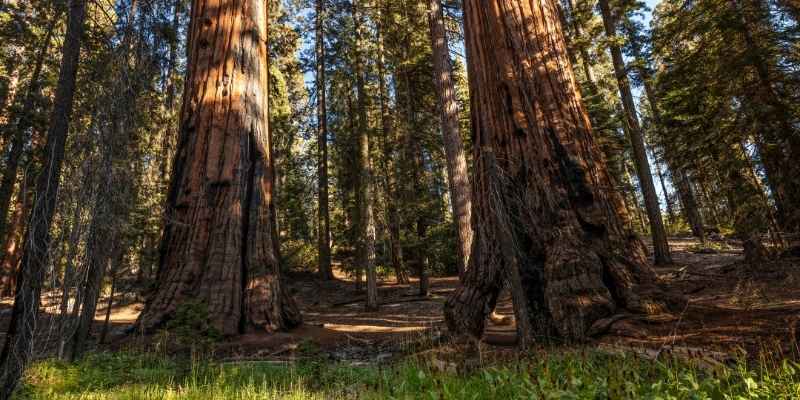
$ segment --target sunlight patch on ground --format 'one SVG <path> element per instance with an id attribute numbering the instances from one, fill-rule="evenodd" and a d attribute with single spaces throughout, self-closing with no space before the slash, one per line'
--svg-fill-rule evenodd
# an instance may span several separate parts
<path id="1" fill-rule="evenodd" d="M 423 331 L 429 329 L 429 327 L 421 326 L 391 327 L 372 325 L 354 325 L 332 324 L 326 324 L 323 325 L 324 328 L 339 332 L 366 333 L 392 333 L 415 332 Z"/>

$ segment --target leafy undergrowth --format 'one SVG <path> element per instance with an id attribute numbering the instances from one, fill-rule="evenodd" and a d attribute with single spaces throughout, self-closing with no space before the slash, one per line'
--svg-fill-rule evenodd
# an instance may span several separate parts
<path id="1" fill-rule="evenodd" d="M 767 362 L 749 368 L 744 364 L 712 370 L 698 368 L 687 362 L 654 362 L 631 356 L 614 356 L 582 351 L 569 351 L 515 361 L 495 362 L 463 371 L 438 371 L 433 363 L 407 361 L 388 366 L 355 366 L 318 361 L 311 361 L 288 365 L 279 365 L 262 362 L 231 364 L 179 361 L 156 356 L 127 353 L 94 353 L 74 365 L 52 360 L 41 361 L 32 367 L 15 399 L 210 399 L 420 399 L 800 399 L 800 365 L 791 361 Z"/>

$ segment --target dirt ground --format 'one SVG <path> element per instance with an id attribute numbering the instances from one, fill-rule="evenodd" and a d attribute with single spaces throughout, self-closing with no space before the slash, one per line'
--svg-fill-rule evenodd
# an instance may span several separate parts
<path id="1" fill-rule="evenodd" d="M 724 358 L 736 354 L 753 357 L 763 352 L 798 357 L 798 330 L 800 323 L 800 257 L 788 257 L 758 266 L 744 265 L 742 249 L 734 245 L 716 244 L 714 250 L 699 250 L 695 240 L 672 238 L 671 243 L 675 265 L 656 269 L 660 276 L 670 287 L 686 296 L 689 301 L 687 308 L 678 314 L 666 317 L 644 319 L 633 316 L 618 319 L 588 345 L 604 348 L 656 352 L 702 352 Z M 285 279 L 303 312 L 304 324 L 291 332 L 272 334 L 247 334 L 217 345 L 214 353 L 221 359 L 233 361 L 260 359 L 284 361 L 310 356 L 357 362 L 378 362 L 434 346 L 446 337 L 441 305 L 458 284 L 457 277 L 431 278 L 430 296 L 418 297 L 416 282 L 404 285 L 388 280 L 381 282 L 379 290 L 381 305 L 379 312 L 364 312 L 364 293 L 356 290 L 353 282 L 341 275 L 333 282 L 319 281 L 311 273 L 295 273 Z M 503 295 L 497 309 L 499 317 L 489 321 L 483 342 L 488 347 L 511 349 L 515 342 L 512 307 L 508 295 Z M 142 303 L 126 302 L 111 309 L 111 346 L 116 347 L 131 340 L 122 338 L 123 332 L 132 325 L 142 308 Z M 0 332 L 5 332 L 10 312 L 11 298 L 0 301 Z M 97 315 L 97 333 L 105 316 L 105 302 L 101 302 Z"/>

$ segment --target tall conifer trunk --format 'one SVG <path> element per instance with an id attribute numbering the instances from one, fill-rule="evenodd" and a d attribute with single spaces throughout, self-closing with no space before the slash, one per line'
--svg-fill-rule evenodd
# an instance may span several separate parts
<path id="1" fill-rule="evenodd" d="M 503 285 L 504 275 L 520 283 L 513 298 L 526 303 L 516 305 L 520 340 L 527 344 L 535 334 L 556 334 L 569 339 L 584 339 L 594 323 L 623 309 L 643 313 L 657 313 L 667 309 L 665 293 L 660 289 L 655 272 L 647 263 L 641 241 L 623 226 L 624 204 L 613 187 L 581 101 L 569 61 L 554 0 L 466 0 L 464 9 L 469 71 L 475 163 L 473 184 L 474 240 L 470 264 L 462 284 L 445 304 L 445 317 L 451 331 L 481 336 L 486 317 L 493 308 Z"/>
<path id="2" fill-rule="evenodd" d="M 682 212 L 690 226 L 693 235 L 703 241 L 705 241 L 705 223 L 699 209 L 699 205 L 692 186 L 691 182 L 686 173 L 679 171 L 673 172 L 673 181 L 676 185 L 682 208 Z"/>
<path id="3" fill-rule="evenodd" d="M 459 108 L 456 97 L 455 84 L 453 78 L 441 0 L 427 0 L 431 43 L 433 54 L 433 61 L 434 79 L 437 90 L 442 132 L 446 159 L 448 180 L 452 210 L 458 236 L 458 252 L 459 256 L 458 265 L 459 275 L 462 276 L 467 265 L 470 252 L 473 233 L 471 225 L 471 195 L 467 167 L 459 125 Z"/>
<path id="4" fill-rule="evenodd" d="M 797 161 L 800 156 L 800 131 L 797 127 L 796 120 L 797 115 L 786 101 L 789 96 L 778 82 L 787 78 L 780 79 L 779 57 L 762 44 L 771 37 L 769 22 L 770 13 L 762 0 L 730 1 L 732 9 L 739 18 L 738 28 L 744 40 L 746 60 L 753 70 L 756 80 L 754 89 L 748 93 L 752 107 L 756 115 L 756 123 L 759 130 L 759 150 L 770 188 L 776 204 L 781 226 L 785 231 L 800 232 L 800 165 Z M 795 10 L 798 5 L 794 3 Z"/>
<path id="5" fill-rule="evenodd" d="M 133 30 L 139 8 L 138 0 L 131 0 L 126 25 L 123 32 L 114 62 L 119 69 L 117 79 L 110 91 L 115 97 L 115 101 L 110 103 L 101 115 L 102 125 L 98 146 L 102 152 L 96 199 L 94 206 L 86 251 L 87 266 L 87 277 L 82 291 L 83 295 L 81 312 L 77 328 L 71 340 L 70 359 L 80 358 L 85 350 L 94 321 L 102 286 L 109 264 L 116 261 L 114 253 L 124 255 L 126 241 L 124 236 L 130 210 L 132 179 L 126 163 L 129 159 L 128 150 L 133 139 L 133 120 L 129 117 L 131 109 L 136 107 L 137 100 L 140 95 L 140 87 L 131 80 L 143 71 L 127 67 L 131 64 L 140 67 L 146 65 L 143 60 L 132 57 L 133 37 Z"/>
<path id="6" fill-rule="evenodd" d="M 395 159 L 395 147 L 398 140 L 392 114 L 390 110 L 387 80 L 386 62 L 383 31 L 386 19 L 385 3 L 382 3 L 383 8 L 381 12 L 380 22 L 378 30 L 378 49 L 379 53 L 378 66 L 379 91 L 381 112 L 383 165 L 385 188 L 385 197 L 389 236 L 392 267 L 395 271 L 396 278 L 398 283 L 409 283 L 408 277 L 403 265 L 403 257 L 400 239 L 400 216 L 397 204 L 398 200 L 397 163 Z"/>
<path id="7" fill-rule="evenodd" d="M 11 124 L 10 128 L 14 129 L 9 152 L 0 180 L 0 241 L 5 240 L 7 233 L 7 218 L 14 187 L 16 183 L 20 163 L 25 150 L 26 144 L 29 140 L 28 136 L 33 125 L 32 114 L 37 97 L 40 93 L 42 80 L 41 76 L 45 60 L 54 32 L 56 24 L 61 20 L 61 13 L 53 16 L 49 24 L 42 44 L 37 54 L 34 67 L 26 93 L 23 99 L 19 113 Z M 0 247 L 0 257 L 3 251 Z"/>
<path id="8" fill-rule="evenodd" d="M 326 96 L 326 61 L 324 24 L 326 11 L 325 0 L 316 0 L 316 46 L 315 50 L 317 74 L 316 79 L 317 102 L 318 168 L 318 268 L 321 279 L 330 280 L 334 278 L 331 265 L 329 197 L 328 182 L 328 142 Z"/>
<path id="9" fill-rule="evenodd" d="M 66 142 L 70 124 L 82 39 L 85 30 L 86 0 L 71 0 L 68 5 L 69 15 L 65 39 L 63 43 L 61 67 L 46 139 L 43 168 L 36 180 L 36 198 L 32 208 L 29 225 L 25 241 L 10 325 L 0 357 L 0 400 L 9 399 L 19 380 L 34 349 L 34 340 L 39 312 L 41 291 L 48 262 L 51 238 L 50 231 L 57 200 Z"/>
<path id="10" fill-rule="evenodd" d="M 658 197 L 656 193 L 643 135 L 638 119 L 636 108 L 631 91 L 628 74 L 620 47 L 612 41 L 609 46 L 619 90 L 623 105 L 626 131 L 629 136 L 634 156 L 634 160 L 644 199 L 650 225 L 653 242 L 656 264 L 661 265 L 672 263 L 669 246 L 661 215 Z M 617 32 L 616 27 L 617 21 L 610 8 L 608 0 L 598 0 L 606 33 L 609 38 L 615 37 Z"/>
<path id="11" fill-rule="evenodd" d="M 357 123 L 359 175 L 356 201 L 358 206 L 358 239 L 357 260 L 358 268 L 363 268 L 367 275 L 367 296 L 366 307 L 370 310 L 378 309 L 377 288 L 377 279 L 375 261 L 375 231 L 373 205 L 373 177 L 371 165 L 369 127 L 367 113 L 367 96 L 365 86 L 365 68 L 363 55 L 364 41 L 363 25 L 360 1 L 354 0 L 352 6 L 352 13 L 356 38 L 354 52 L 354 70 L 356 82 L 358 117 Z"/>
<path id="12" fill-rule="evenodd" d="M 180 131 L 170 187 L 156 291 L 148 300 L 138 322 L 145 332 L 152 332 L 167 323 L 183 305 L 200 303 L 207 311 L 209 324 L 226 336 L 252 329 L 270 332 L 295 326 L 301 322 L 300 312 L 281 281 L 273 199 L 274 178 L 268 120 L 268 57 L 267 40 L 268 2 L 256 0 L 193 0 L 189 33 L 189 65 L 180 117 Z"/>
<path id="13" fill-rule="evenodd" d="M 667 167 L 671 172 L 673 182 L 677 188 L 677 192 L 682 204 L 682 211 L 691 228 L 693 235 L 703 241 L 705 240 L 704 223 L 691 186 L 691 181 L 685 172 L 671 164 L 669 159 L 666 160 Z M 663 121 L 655 90 L 652 84 L 652 77 L 647 62 L 644 58 L 640 44 L 633 35 L 634 31 L 629 20 L 625 19 L 625 26 L 636 63 L 639 75 L 642 81 L 653 119 L 658 130 L 664 129 Z M 666 190 L 660 170 L 659 177 L 666 198 Z M 672 218 L 673 212 L 669 210 L 670 218 Z M 668 198 L 667 205 L 671 206 Z M 664 149 L 665 154 L 669 149 Z"/>

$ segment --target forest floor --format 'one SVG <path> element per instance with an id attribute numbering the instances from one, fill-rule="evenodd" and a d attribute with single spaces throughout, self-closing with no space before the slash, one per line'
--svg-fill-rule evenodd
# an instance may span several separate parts
<path id="1" fill-rule="evenodd" d="M 683 293 L 690 302 L 685 310 L 668 318 L 623 318 L 610 325 L 607 331 L 587 345 L 608 352 L 635 352 L 654 359 L 664 353 L 693 357 L 699 355 L 713 363 L 740 357 L 753 358 L 762 353 L 778 354 L 782 357 L 797 358 L 800 323 L 800 257 L 786 257 L 756 267 L 743 263 L 742 249 L 734 245 L 718 243 L 703 249 L 695 240 L 672 238 L 671 243 L 675 265 L 656 270 L 672 289 Z M 457 277 L 431 278 L 429 297 L 418 297 L 416 282 L 398 284 L 391 279 L 382 281 L 379 290 L 381 306 L 378 312 L 364 311 L 364 293 L 355 289 L 354 282 L 343 276 L 334 281 L 319 281 L 312 273 L 292 273 L 286 280 L 303 313 L 304 325 L 289 332 L 273 334 L 248 334 L 214 345 L 215 358 L 226 361 L 270 360 L 282 362 L 312 357 L 359 364 L 379 363 L 408 355 L 435 351 L 443 341 L 445 331 L 442 308 L 445 299 L 458 285 Z M 499 317 L 489 321 L 481 347 L 483 351 L 499 354 L 513 350 L 515 339 L 512 308 L 508 294 L 504 294 L 496 310 Z M 142 303 L 122 301 L 111 309 L 111 348 L 128 345 L 131 339 L 115 339 L 134 323 L 142 307 Z M 0 332 L 5 332 L 10 312 L 11 298 L 0 301 Z M 104 299 L 97 313 L 95 333 L 100 331 L 106 312 Z M 57 312 L 50 308 L 51 316 Z"/>
<path id="2" fill-rule="evenodd" d="M 634 316 L 616 321 L 605 333 L 590 344 L 610 352 L 633 351 L 652 358 L 666 352 L 677 356 L 700 357 L 719 362 L 741 357 L 751 358 L 766 353 L 796 358 L 800 352 L 798 337 L 800 326 L 800 257 L 787 257 L 757 266 L 744 264 L 742 249 L 734 244 L 718 243 L 703 248 L 696 240 L 672 238 L 671 243 L 675 265 L 656 270 L 670 288 L 685 295 L 689 301 L 688 307 L 677 315 L 657 318 L 638 318 Z M 292 359 L 311 349 L 322 352 L 332 359 L 359 362 L 379 361 L 436 347 L 445 334 L 442 306 L 446 298 L 459 285 L 456 277 L 432 278 L 429 297 L 419 297 L 416 282 L 398 284 L 392 280 L 381 282 L 380 290 L 381 308 L 376 312 L 364 311 L 364 294 L 356 290 L 353 282 L 342 277 L 334 282 L 319 281 L 311 274 L 293 274 L 287 281 L 303 312 L 305 325 L 291 332 L 274 335 L 248 334 L 218 348 L 227 359 L 271 358 Z M 498 316 L 489 320 L 483 341 L 484 351 L 501 353 L 514 346 L 516 339 L 510 295 L 504 293 L 496 310 Z"/>

